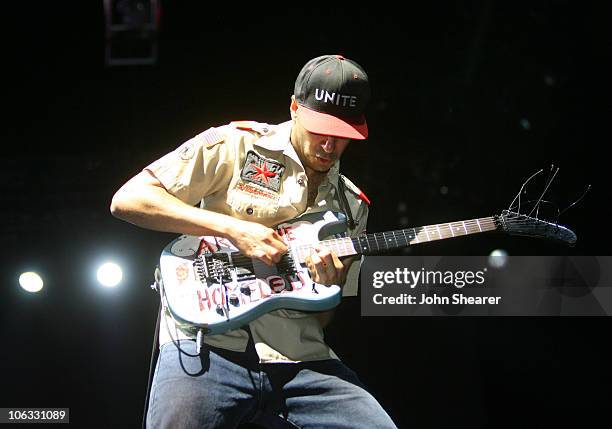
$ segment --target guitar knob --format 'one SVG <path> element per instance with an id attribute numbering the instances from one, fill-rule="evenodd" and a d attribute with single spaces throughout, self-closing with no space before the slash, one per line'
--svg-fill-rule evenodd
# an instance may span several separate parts
<path id="1" fill-rule="evenodd" d="M 238 305 L 239 307 L 239 300 L 237 295 L 232 294 L 229 299 L 230 304 L 237 307 Z"/>
<path id="2" fill-rule="evenodd" d="M 221 305 L 217 305 L 216 310 L 217 313 L 222 316 L 224 315 L 224 310 L 222 306 Z"/>
<path id="3" fill-rule="evenodd" d="M 250 296 L 251 294 L 251 290 L 249 286 L 247 285 L 245 285 L 240 287 L 240 291 L 245 295 Z"/>

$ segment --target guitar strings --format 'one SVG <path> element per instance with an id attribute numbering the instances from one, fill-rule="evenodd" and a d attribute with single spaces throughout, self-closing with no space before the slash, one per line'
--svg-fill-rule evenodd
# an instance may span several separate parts
<path id="1" fill-rule="evenodd" d="M 374 244 L 381 250 L 376 239 L 380 238 L 382 243 L 387 243 L 395 241 L 397 245 L 403 246 L 409 243 L 417 244 L 415 243 L 432 241 L 463 236 L 476 233 L 492 231 L 498 228 L 498 225 L 493 218 L 484 218 L 476 220 L 476 219 L 460 222 L 453 222 L 446 224 L 430 225 L 386 232 L 367 234 L 366 239 L 369 245 Z M 524 219 L 524 215 L 518 215 L 506 218 L 506 223 L 516 226 L 520 226 L 527 225 L 537 227 L 545 226 L 551 228 L 567 230 L 565 227 L 538 219 Z M 343 246 L 348 247 L 353 245 L 352 240 L 359 237 L 347 237 L 345 238 L 335 239 L 322 241 L 320 244 L 327 244 L 332 247 Z M 310 251 L 314 245 L 308 244 L 300 245 L 295 248 L 298 252 Z M 449 225 L 454 225 L 458 234 L 449 233 L 443 230 L 438 231 L 439 227 L 450 230 Z M 414 232 L 409 234 L 411 238 L 407 241 L 406 233 L 411 230 Z"/>
<path id="2" fill-rule="evenodd" d="M 408 228 L 400 230 L 366 234 L 368 240 L 380 238 L 382 242 L 386 242 L 390 241 L 390 236 L 394 236 L 393 240 L 399 239 L 403 241 L 407 233 L 412 237 L 421 237 L 426 239 L 427 232 L 433 236 L 437 235 L 448 238 L 466 235 L 464 232 L 469 229 L 468 234 L 481 232 L 482 227 L 484 233 L 497 227 L 492 219 L 481 219 L 466 221 L 460 224 L 453 222 L 460 232 L 459 234 L 455 235 L 450 234 L 445 231 L 438 232 L 438 226 L 448 230 L 448 224 L 432 225 L 421 227 Z M 343 245 L 348 245 L 353 239 L 357 239 L 360 237 L 344 237 L 344 238 L 325 240 L 318 244 Z M 304 244 L 296 247 L 299 250 L 309 250 L 314 246 L 310 244 Z M 477 226 L 480 221 L 480 228 Z M 465 222 L 465 229 L 462 227 Z"/>
<path id="3" fill-rule="evenodd" d="M 395 242 L 395 245 L 405 246 L 406 245 L 457 237 L 495 230 L 498 226 L 494 219 L 490 217 L 457 222 L 429 225 L 385 232 L 372 233 L 365 235 L 368 246 L 376 245 L 380 251 L 379 238 L 382 243 Z M 335 250 L 343 249 L 352 253 L 355 239 L 360 237 L 343 237 L 325 240 L 315 244 L 303 244 L 292 247 L 299 259 L 305 252 L 310 252 L 318 245 L 325 245 L 331 247 Z M 563 226 L 537 219 L 525 219 L 525 215 L 518 214 L 505 219 L 506 223 L 519 227 L 525 225 L 544 226 L 566 230 L 568 229 Z M 234 251 L 232 259 L 237 265 L 252 266 L 252 258 Z M 454 235 L 450 226 L 455 228 L 458 234 Z M 291 264 L 290 261 L 283 261 L 279 264 Z"/>

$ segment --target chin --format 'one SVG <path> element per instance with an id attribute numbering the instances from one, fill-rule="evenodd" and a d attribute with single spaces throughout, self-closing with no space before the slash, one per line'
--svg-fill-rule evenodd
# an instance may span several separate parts
<path id="1" fill-rule="evenodd" d="M 310 168 L 310 169 L 320 173 L 328 173 L 331 168 L 332 164 L 328 166 L 324 166 L 319 164 L 320 163 L 313 163 L 307 166 Z"/>

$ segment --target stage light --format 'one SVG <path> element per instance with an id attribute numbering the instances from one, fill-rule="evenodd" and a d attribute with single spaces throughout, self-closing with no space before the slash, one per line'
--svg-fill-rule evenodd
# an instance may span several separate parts
<path id="1" fill-rule="evenodd" d="M 97 278 L 100 284 L 107 287 L 115 287 L 121 282 L 122 278 L 122 270 L 116 263 L 108 262 L 99 267 L 97 271 Z"/>
<path id="2" fill-rule="evenodd" d="M 508 254 L 505 250 L 501 249 L 496 249 L 491 252 L 488 258 L 488 262 L 491 267 L 496 268 L 501 268 L 505 266 L 508 258 Z"/>
<path id="3" fill-rule="evenodd" d="M 42 279 L 37 273 L 33 272 L 26 272 L 21 274 L 19 278 L 19 283 L 22 288 L 28 292 L 34 293 L 38 292 L 43 289 L 44 284 Z"/>

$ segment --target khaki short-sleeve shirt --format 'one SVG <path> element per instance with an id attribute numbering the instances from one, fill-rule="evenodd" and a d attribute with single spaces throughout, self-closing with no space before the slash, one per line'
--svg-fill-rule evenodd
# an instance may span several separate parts
<path id="1" fill-rule="evenodd" d="M 307 208 L 308 180 L 301 162 L 290 141 L 291 121 L 276 125 L 270 125 L 253 122 L 231 124 L 207 130 L 184 143 L 177 149 L 146 167 L 164 186 L 170 193 L 186 203 L 241 219 L 256 222 L 271 227 L 307 212 L 326 211 L 343 211 L 338 188 L 338 162 L 333 166 L 319 187 L 315 203 Z M 290 310 L 276 310 L 260 317 L 249 324 L 260 362 L 292 362 L 338 358 L 325 343 L 323 331 L 316 317 L 311 314 Z M 346 198 L 356 227 L 347 232 L 355 237 L 365 231 L 368 212 L 367 204 L 359 196 L 362 192 L 344 176 Z M 240 328 L 223 334 L 204 336 L 204 342 L 213 346 L 235 351 L 245 351 L 249 335 Z M 193 338 L 188 334 L 181 331 L 164 311 L 160 331 L 160 344 L 179 339 Z M 357 283 L 360 264 L 356 261 L 349 270 L 342 296 L 357 296 Z"/>

